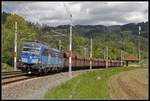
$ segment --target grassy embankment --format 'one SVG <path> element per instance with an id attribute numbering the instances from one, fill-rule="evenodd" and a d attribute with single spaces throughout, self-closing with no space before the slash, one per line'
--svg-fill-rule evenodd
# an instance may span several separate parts
<path id="1" fill-rule="evenodd" d="M 10 66 L 10 65 L 3 63 L 2 64 L 2 72 L 8 72 L 13 71 L 13 67 Z"/>
<path id="2" fill-rule="evenodd" d="M 137 66 L 139 67 L 132 66 L 128 67 L 123 67 L 109 68 L 106 70 L 99 70 L 91 72 L 81 74 L 78 76 L 57 87 L 52 89 L 48 91 L 44 97 L 46 99 L 111 99 L 108 93 L 108 87 L 107 82 L 110 76 L 111 76 L 117 73 L 124 71 L 132 70 L 133 69 L 143 68 L 145 67 Z"/>

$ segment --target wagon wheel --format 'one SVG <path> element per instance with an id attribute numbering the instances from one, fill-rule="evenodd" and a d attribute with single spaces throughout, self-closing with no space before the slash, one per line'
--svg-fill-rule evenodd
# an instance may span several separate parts
<path id="1" fill-rule="evenodd" d="M 43 71 L 45 75 L 46 74 L 48 73 L 48 72 L 46 68 L 45 67 Z"/>
<path id="2" fill-rule="evenodd" d="M 39 69 L 39 74 L 41 77 L 44 73 L 43 69 Z"/>
<path id="3" fill-rule="evenodd" d="M 27 73 L 30 74 L 31 74 L 31 70 L 29 66 L 27 69 Z"/>

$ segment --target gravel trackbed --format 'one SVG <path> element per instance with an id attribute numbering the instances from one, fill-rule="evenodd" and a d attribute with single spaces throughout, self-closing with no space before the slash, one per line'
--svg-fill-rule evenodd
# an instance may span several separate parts
<path id="1" fill-rule="evenodd" d="M 48 90 L 53 88 L 61 84 L 70 79 L 72 79 L 68 77 L 68 72 L 63 72 L 61 73 L 60 73 L 44 76 L 39 77 L 31 79 L 25 81 L 21 81 L 11 84 L 2 86 L 2 99 L 43 99 L 44 95 Z M 90 71 L 88 70 L 82 70 L 78 71 L 73 71 L 72 74 L 73 76 L 71 77 L 74 77 L 81 73 Z M 97 69 L 94 69 L 91 71 L 95 70 Z"/>

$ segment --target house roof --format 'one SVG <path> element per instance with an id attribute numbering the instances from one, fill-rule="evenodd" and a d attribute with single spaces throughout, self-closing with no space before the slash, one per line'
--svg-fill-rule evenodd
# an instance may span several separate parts
<path id="1" fill-rule="evenodd" d="M 132 61 L 138 61 L 139 59 L 135 56 L 133 54 L 129 54 L 126 58 L 125 60 Z"/>

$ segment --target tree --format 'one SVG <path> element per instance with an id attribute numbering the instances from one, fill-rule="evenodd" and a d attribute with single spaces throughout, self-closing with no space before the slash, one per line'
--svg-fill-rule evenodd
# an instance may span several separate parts
<path id="1" fill-rule="evenodd" d="M 15 22 L 17 22 L 18 27 L 17 33 L 18 41 L 17 39 L 18 50 L 18 54 L 20 53 L 20 49 L 25 39 L 26 40 L 33 40 L 37 37 L 35 37 L 36 33 L 30 28 L 29 29 L 27 21 L 23 20 L 25 19 L 15 14 L 13 15 L 11 15 L 7 17 L 6 21 L 2 26 L 2 38 L 3 42 L 2 46 L 3 62 L 7 63 L 11 65 L 13 65 L 13 57 L 14 45 L 15 29 Z"/>

